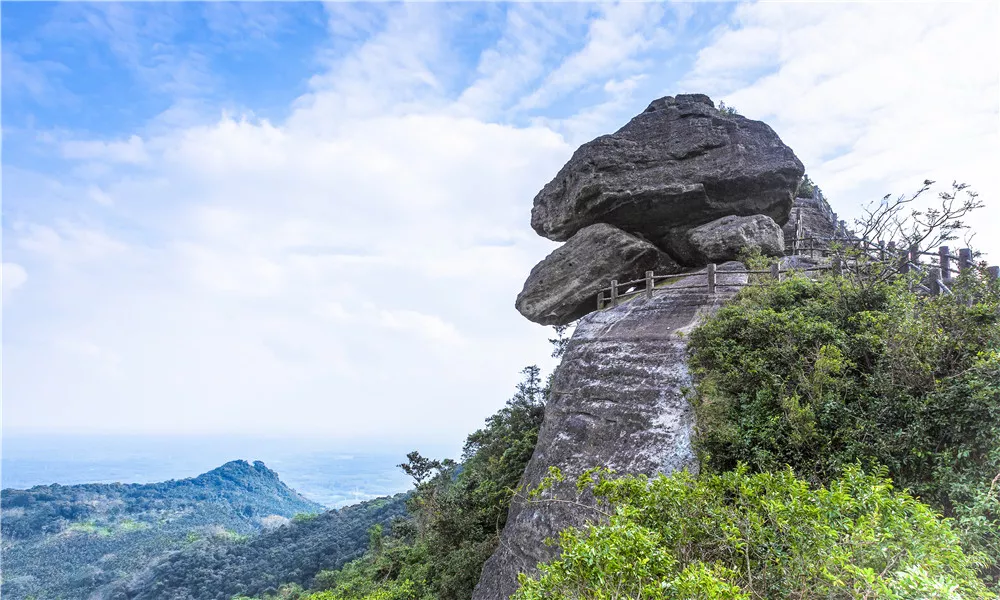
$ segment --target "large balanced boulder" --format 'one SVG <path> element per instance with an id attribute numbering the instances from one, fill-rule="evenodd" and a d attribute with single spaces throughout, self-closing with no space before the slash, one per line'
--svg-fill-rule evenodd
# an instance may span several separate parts
<path id="1" fill-rule="evenodd" d="M 515 303 L 517 310 L 531 321 L 545 325 L 559 325 L 573 322 L 596 308 L 597 293 L 614 279 L 624 282 L 643 278 L 646 271 L 651 270 L 658 274 L 678 273 L 680 269 L 671 257 L 646 241 L 607 224 L 595 224 L 580 230 L 565 244 L 554 251 L 532 269 Z"/>
<path id="2" fill-rule="evenodd" d="M 766 256 L 782 256 L 785 248 L 783 230 L 774 220 L 765 215 L 754 215 L 749 217 L 727 216 L 671 237 L 666 240 L 670 253 L 682 263 L 688 265 L 704 265 L 711 262 L 719 263 L 738 259 L 742 251 L 758 249 Z"/>
<path id="3" fill-rule="evenodd" d="M 639 234 L 663 248 L 662 239 L 673 231 L 690 229 L 728 215 L 745 216 L 763 213 L 781 225 L 787 222 L 795 191 L 804 172 L 803 165 L 767 124 L 717 110 L 710 98 L 700 93 L 655 99 L 644 112 L 613 134 L 601 136 L 581 146 L 550 183 L 535 196 L 531 224 L 540 235 L 558 241 L 566 240 L 583 228 L 596 223 L 608 223 L 626 231 Z"/>

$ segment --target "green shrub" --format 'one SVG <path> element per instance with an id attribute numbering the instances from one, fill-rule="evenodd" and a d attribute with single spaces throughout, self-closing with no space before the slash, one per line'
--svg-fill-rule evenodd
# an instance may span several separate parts
<path id="1" fill-rule="evenodd" d="M 815 484 L 825 485 L 855 461 L 870 469 L 883 464 L 895 483 L 955 520 L 967 548 L 1000 557 L 1000 443 L 1000 294 L 996 285 L 968 273 L 955 286 L 955 296 L 919 297 L 908 291 L 904 281 L 861 285 L 833 275 L 814 281 L 801 277 L 746 290 L 691 334 L 691 365 L 696 378 L 697 443 L 706 469 L 722 473 L 743 462 L 753 471 L 778 471 L 790 465 L 796 474 Z"/>
<path id="2" fill-rule="evenodd" d="M 560 533 L 561 557 L 543 566 L 536 579 L 523 575 L 515 600 L 610 600 L 614 598 L 687 599 L 949 599 L 984 599 L 993 597 L 975 576 L 983 558 L 964 554 L 949 523 L 906 493 L 895 492 L 885 477 L 865 475 L 858 466 L 851 466 L 827 488 L 817 489 L 788 471 L 753 474 L 742 465 L 732 472 L 695 477 L 686 472 L 652 478 L 630 476 L 616 479 L 601 471 L 585 475 L 579 482 L 593 492 L 603 510 L 611 516 L 602 522 Z"/>

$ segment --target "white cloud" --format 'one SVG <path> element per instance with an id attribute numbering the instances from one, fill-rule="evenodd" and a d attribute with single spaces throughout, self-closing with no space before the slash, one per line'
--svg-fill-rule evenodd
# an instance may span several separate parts
<path id="1" fill-rule="evenodd" d="M 88 190 L 88 197 L 98 204 L 105 206 L 111 206 L 114 204 L 114 200 L 110 195 L 105 192 L 98 186 L 92 185 Z"/>
<path id="2" fill-rule="evenodd" d="M 976 221 L 982 239 L 1000 222 L 1000 176 L 994 166 L 1000 162 L 1000 133 L 997 128 L 1000 91 L 1000 43 L 994 33 L 1000 22 L 996 3 L 865 3 L 837 4 L 763 3 L 742 5 L 734 12 L 733 24 L 717 32 L 714 42 L 700 52 L 687 82 L 734 106 L 747 116 L 767 121 L 793 149 L 840 212 L 853 217 L 863 203 L 889 193 L 898 194 L 915 191 L 926 177 L 948 183 L 955 179 L 973 184 L 989 207 Z M 1000 240 L 982 240 L 997 262 L 1000 257 Z"/>
<path id="3" fill-rule="evenodd" d="M 35 224 L 15 225 L 17 247 L 32 255 L 36 255 L 58 264 L 77 263 L 105 259 L 113 255 L 123 253 L 127 248 L 125 244 L 102 231 L 79 224 L 61 221 L 52 226 Z"/>
<path id="4" fill-rule="evenodd" d="M 136 135 L 132 135 L 126 141 L 81 141 L 77 140 L 62 142 L 60 149 L 63 157 L 68 159 L 102 161 L 114 163 L 122 163 L 139 164 L 147 162 L 149 158 L 142 138 Z"/>
<path id="5" fill-rule="evenodd" d="M 31 338 L 7 352 L 14 377 L 5 380 L 6 397 L 32 397 L 32 403 L 11 403 L 5 418 L 16 427 L 123 428 L 133 431 L 302 431 L 347 437 L 398 436 L 427 424 L 427 414 L 450 414 L 441 424 L 457 441 L 508 397 L 523 363 L 547 359 L 544 330 L 523 320 L 511 306 L 526 273 L 549 245 L 527 227 L 532 197 L 562 163 L 570 149 L 559 135 L 540 127 L 517 128 L 433 111 L 435 100 L 399 114 L 361 111 L 331 114 L 323 107 L 342 106 L 344 95 L 365 86 L 374 105 L 387 104 L 427 85 L 423 78 L 401 80 L 402 88 L 365 80 L 377 71 L 345 81 L 319 85 L 282 124 L 229 114 L 210 125 L 191 126 L 143 138 L 144 168 L 137 172 L 109 142 L 81 142 L 71 155 L 86 163 L 98 160 L 110 170 L 96 183 L 80 174 L 62 184 L 89 202 L 73 208 L 83 213 L 78 221 L 27 221 L 9 233 L 8 245 L 38 268 L 36 299 L 46 296 L 59 307 Z M 101 210 L 129 226 L 114 237 L 93 225 Z M 50 410 L 70 396 L 90 411 L 71 409 L 54 424 Z M 79 357 L 111 357 L 97 374 L 85 369 Z M 412 45 L 407 40 L 378 41 L 394 49 Z M 284 416 L 261 421 L 278 404 Z M 111 206 L 93 204 L 94 196 L 115 199 Z M 65 340 L 84 340 L 71 353 Z M 53 369 L 62 374 L 56 382 L 46 377 Z M 113 389 L 105 378 L 116 373 Z"/>
<path id="6" fill-rule="evenodd" d="M 424 5 L 329 8 L 330 27 L 343 36 L 321 55 L 325 66 L 283 119 L 268 120 L 235 113 L 205 120 L 206 103 L 181 99 L 148 127 L 117 139 L 53 138 L 73 166 L 45 175 L 5 167 L 5 295 L 10 263 L 32 274 L 5 311 L 5 426 L 25 429 L 309 433 L 348 439 L 439 434 L 457 441 L 507 398 L 525 362 L 549 365 L 547 331 L 520 318 L 512 304 L 531 266 L 555 246 L 529 229 L 531 200 L 581 142 L 615 129 L 652 99 L 641 95 L 667 86 L 659 64 L 650 67 L 649 55 L 668 47 L 675 31 L 664 27 L 662 5 L 606 5 L 583 43 L 566 47 L 588 5 L 572 6 L 566 26 L 549 6 L 511 6 L 494 47 L 462 66 L 448 40 L 462 26 L 453 6 Z M 873 42 L 880 8 L 841 4 L 834 10 L 787 4 L 739 7 L 732 31 L 719 30 L 689 79 L 752 117 L 765 117 L 794 148 L 835 202 L 874 177 L 890 183 L 928 164 L 924 151 L 959 169 L 988 161 L 996 78 L 967 65 L 969 52 L 990 50 L 974 25 L 983 15 L 920 14 L 932 24 L 922 29 L 881 16 L 881 26 L 904 37 L 917 58 Z M 834 61 L 823 51 L 850 53 L 854 30 L 866 60 Z M 525 107 L 573 103 L 568 119 Z M 124 25 L 111 38 L 124 47 L 141 42 Z M 933 85 L 899 74 L 925 68 Z M 169 39 L 169 22 L 155 39 Z"/>
<path id="7" fill-rule="evenodd" d="M 13 291 L 22 286 L 27 280 L 27 273 L 23 267 L 18 264 L 9 262 L 2 262 L 2 273 L 0 273 L 0 278 L 2 278 L 2 296 L 5 301 Z"/>
<path id="8" fill-rule="evenodd" d="M 380 326 L 393 330 L 413 333 L 431 342 L 438 342 L 452 344 L 459 344 L 463 342 L 461 335 L 452 324 L 447 322 L 435 315 L 430 315 L 410 310 L 402 309 L 398 310 L 380 310 L 378 322 Z"/>
<path id="9" fill-rule="evenodd" d="M 518 104 L 520 109 L 532 109 L 546 106 L 561 96 L 597 79 L 613 74 L 627 73 L 636 69 L 635 55 L 648 48 L 652 43 L 664 40 L 659 24 L 667 9 L 660 3 L 623 3 L 597 5 L 601 16 L 593 20 L 589 27 L 586 44 L 578 51 L 567 58 L 555 69 L 547 75 L 542 85 Z"/>
<path id="10" fill-rule="evenodd" d="M 587 5 L 578 5 L 576 11 L 567 11 L 564 6 L 559 6 L 558 12 L 551 9 L 553 5 L 520 3 L 505 6 L 506 21 L 503 33 L 495 46 L 484 51 L 479 58 L 476 80 L 462 92 L 456 103 L 458 112 L 489 118 L 510 107 L 528 87 L 545 75 L 548 63 L 557 56 L 560 46 L 570 41 L 569 28 L 584 24 L 588 9 Z"/>

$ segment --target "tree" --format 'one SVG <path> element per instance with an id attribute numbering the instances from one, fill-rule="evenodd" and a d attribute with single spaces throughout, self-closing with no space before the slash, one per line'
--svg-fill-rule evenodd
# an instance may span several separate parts
<path id="1" fill-rule="evenodd" d="M 566 351 L 570 338 L 565 334 L 571 325 L 567 324 L 568 325 L 558 325 L 553 327 L 556 337 L 548 340 L 553 347 L 551 355 L 554 358 L 561 358 Z"/>
<path id="2" fill-rule="evenodd" d="M 900 265 L 919 260 L 920 254 L 930 252 L 964 234 L 966 245 L 972 245 L 969 227 L 963 219 L 976 210 L 984 206 L 977 193 L 971 190 L 968 184 L 953 182 L 949 190 L 938 192 L 938 204 L 927 208 L 920 208 L 918 200 L 926 194 L 936 182 L 926 179 L 920 189 L 909 195 L 901 195 L 894 199 L 888 194 L 879 201 L 870 203 L 864 207 L 862 216 L 854 220 L 853 241 L 834 243 L 831 247 L 832 254 L 845 268 L 845 273 L 857 285 L 865 286 L 896 279 Z"/>
<path id="3" fill-rule="evenodd" d="M 442 467 L 442 463 L 437 460 L 433 460 L 423 457 L 418 451 L 414 450 L 407 454 L 407 462 L 397 465 L 406 473 L 412 477 L 418 486 L 421 484 Z"/>

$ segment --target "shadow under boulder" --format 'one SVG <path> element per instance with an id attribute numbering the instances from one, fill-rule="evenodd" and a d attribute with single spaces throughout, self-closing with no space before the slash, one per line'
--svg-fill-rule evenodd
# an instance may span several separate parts
<path id="1" fill-rule="evenodd" d="M 646 271 L 654 271 L 657 275 L 681 272 L 681 267 L 668 255 L 649 242 L 610 225 L 600 223 L 582 229 L 533 268 L 515 302 L 516 309 L 531 321 L 545 325 L 559 325 L 571 323 L 595 309 L 598 291 L 609 286 L 611 278 L 622 282 L 643 278 Z"/>

